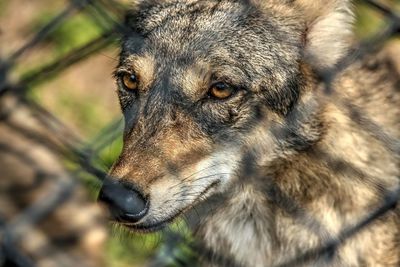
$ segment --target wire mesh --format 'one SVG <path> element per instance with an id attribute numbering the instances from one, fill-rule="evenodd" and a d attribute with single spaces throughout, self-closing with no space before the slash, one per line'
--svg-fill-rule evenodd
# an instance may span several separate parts
<path id="1" fill-rule="evenodd" d="M 92 175 L 101 180 L 106 176 L 106 171 L 99 163 L 98 153 L 119 136 L 123 122 L 119 120 L 111 123 L 93 140 L 82 140 L 58 118 L 27 96 L 34 86 L 58 75 L 69 68 L 118 41 L 122 34 L 135 34 L 121 23 L 121 14 L 125 13 L 126 5 L 110 0 L 90 0 L 80 1 L 70 0 L 62 10 L 21 47 L 7 57 L 0 60 L 0 97 L 6 98 L 10 95 L 15 95 L 20 99 L 0 114 L 1 120 L 18 132 L 41 143 L 60 156 L 60 161 L 67 160 L 80 166 L 74 172 L 43 174 L 41 169 L 28 160 L 26 164 L 36 172 L 37 176 L 44 175 L 53 175 L 54 188 L 45 193 L 44 197 L 29 206 L 11 220 L 7 220 L 0 215 L 0 264 L 20 267 L 36 266 L 35 262 L 21 250 L 18 244 L 25 233 L 35 227 L 38 222 L 43 220 L 69 199 L 79 183 L 75 177 L 78 172 Z M 9 72 L 18 65 L 21 58 L 32 50 L 62 23 L 79 13 L 84 13 L 92 18 L 101 29 L 103 34 L 89 42 L 57 58 L 53 61 L 11 81 Z M 331 83 L 337 74 L 348 67 L 356 60 L 382 47 L 387 40 L 400 34 L 400 14 L 378 1 L 362 0 L 370 8 L 379 11 L 387 22 L 386 26 L 373 37 L 358 43 L 341 62 L 332 69 L 319 73 L 319 78 L 325 83 L 325 97 L 336 98 Z M 294 259 L 289 259 L 283 266 L 296 266 L 296 262 L 303 262 L 321 255 L 333 255 L 335 250 L 348 239 L 394 208 L 398 202 L 400 188 L 387 192 L 383 202 L 379 207 L 370 210 L 367 216 L 351 227 L 342 232 L 337 236 L 331 236 L 323 247 L 305 253 Z M 351 114 L 351 119 L 362 129 L 378 140 L 395 155 L 400 156 L 400 141 L 392 136 L 350 103 L 337 99 L 337 103 Z M 18 103 L 21 103 L 34 114 L 37 121 L 44 125 L 51 135 L 51 140 L 42 134 L 28 128 L 10 124 L 8 120 L 20 107 Z M 356 177 L 363 177 L 363 172 L 339 159 L 333 159 L 322 152 L 317 155 L 324 159 L 332 168 L 351 173 Z M 227 266 L 237 266 L 231 260 L 196 243 L 187 244 L 193 251 L 199 251 L 216 261 Z M 273 194 L 283 208 L 291 207 L 289 212 L 295 216 L 301 216 L 301 208 L 276 188 Z M 175 254 L 173 247 L 185 238 L 171 232 L 165 242 L 170 246 L 163 253 Z M 9 153 L 16 153 L 18 157 L 24 158 L 23 153 L 19 154 L 10 146 L 1 145 L 0 150 Z M 312 222 L 310 227 L 324 231 L 324 227 L 316 222 Z M 161 266 L 162 259 L 155 257 L 151 266 Z M 62 265 L 61 261 L 59 266 L 68 266 L 68 262 Z M 309 224 L 311 218 L 304 218 Z M 269 188 L 275 188 L 272 183 Z M 182 267 L 186 264 L 181 262 Z"/>

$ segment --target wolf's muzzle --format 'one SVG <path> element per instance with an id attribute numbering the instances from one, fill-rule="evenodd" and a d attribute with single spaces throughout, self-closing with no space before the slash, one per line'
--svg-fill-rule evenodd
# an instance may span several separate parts
<path id="1" fill-rule="evenodd" d="M 143 218 L 146 214 L 149 207 L 149 203 L 145 197 L 136 189 L 130 184 L 119 181 L 109 180 L 111 179 L 106 179 L 104 182 L 99 194 L 98 201 L 105 203 L 108 207 L 113 218 L 118 221 L 123 222 L 129 222 L 133 223 L 138 221 Z"/>

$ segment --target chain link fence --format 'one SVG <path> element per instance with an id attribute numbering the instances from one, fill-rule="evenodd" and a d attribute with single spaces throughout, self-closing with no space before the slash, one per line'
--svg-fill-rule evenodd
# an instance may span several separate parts
<path id="1" fill-rule="evenodd" d="M 127 7 L 126 3 L 110 0 L 70 0 L 60 12 L 43 26 L 21 47 L 5 57 L 0 58 L 0 123 L 7 129 L 9 138 L 0 137 L 0 150 L 4 167 L 2 180 L 11 180 L 10 184 L 2 181 L 0 189 L 3 198 L 13 200 L 13 204 L 41 186 L 39 197 L 25 199 L 18 209 L 7 211 L 8 200 L 0 201 L 0 265 L 25 267 L 36 266 L 101 266 L 105 264 L 102 253 L 90 253 L 90 247 L 101 248 L 106 231 L 101 216 L 95 212 L 90 213 L 89 223 L 75 229 L 73 234 L 78 240 L 93 229 L 97 229 L 96 233 L 89 234 L 87 240 L 88 254 L 70 252 L 75 256 L 63 256 L 63 246 L 57 246 L 57 240 L 53 238 L 38 249 L 38 244 L 24 244 L 27 233 L 35 232 L 36 228 L 72 199 L 89 210 L 94 209 L 81 192 L 76 196 L 77 191 L 82 192 L 82 180 L 78 177 L 89 177 L 94 184 L 93 177 L 102 180 L 106 175 L 107 169 L 99 156 L 100 152 L 120 136 L 123 122 L 119 120 L 114 121 L 107 126 L 92 140 L 83 140 L 59 118 L 44 108 L 29 96 L 37 85 L 55 77 L 95 54 L 102 53 L 106 48 L 116 44 L 121 35 L 131 32 L 121 22 Z M 59 56 L 52 61 L 21 74 L 12 76 L 12 71 L 22 64 L 24 56 L 29 53 L 35 53 L 35 48 L 39 45 L 55 30 L 73 17 L 83 13 L 91 18 L 100 29 L 101 34 L 92 40 Z M 386 24 L 374 35 L 357 43 L 350 52 L 335 68 L 319 73 L 319 77 L 324 83 L 326 97 L 335 98 L 335 93 L 331 86 L 335 76 L 354 62 L 372 52 L 378 51 L 389 39 L 400 36 L 400 13 L 396 12 L 390 5 L 371 0 L 358 1 L 379 13 Z M 382 206 L 370 211 L 368 216 L 328 242 L 316 251 L 310 251 L 295 259 L 289 260 L 284 266 L 295 266 L 296 262 L 304 261 L 317 255 L 331 254 L 346 240 L 392 209 L 398 203 L 399 189 L 388 191 Z M 172 260 L 176 266 L 190 266 L 181 256 L 182 250 L 203 251 L 206 249 L 174 231 L 168 231 L 158 252 L 149 261 L 151 266 L 169 266 Z M 337 99 L 339 105 L 348 111 L 352 119 L 359 127 L 373 136 L 394 154 L 400 157 L 400 141 L 389 134 L 361 112 L 355 106 Z M 363 175 L 345 163 L 332 163 L 332 168 L 341 168 L 358 175 Z M 228 266 L 235 266 L 234 262 L 210 251 L 208 254 Z M 12 186 L 26 174 L 35 178 L 24 185 Z M 52 263 L 36 260 L 49 254 L 55 255 Z M 61 216 L 62 224 L 68 224 L 70 214 Z M 45 227 L 58 229 L 57 219 Z M 11 156 L 18 159 L 13 165 L 11 160 L 5 159 Z M 43 189 L 42 182 L 47 178 L 50 182 Z M 71 241 L 72 250 L 78 243 Z M 26 168 L 21 173 L 18 168 Z M 14 146 L 20 142 L 22 147 Z M 38 241 L 45 237 L 38 236 Z M 42 162 L 41 157 L 47 158 Z M 328 156 L 325 160 L 330 163 Z M 397 55 L 400 59 L 400 50 Z"/>

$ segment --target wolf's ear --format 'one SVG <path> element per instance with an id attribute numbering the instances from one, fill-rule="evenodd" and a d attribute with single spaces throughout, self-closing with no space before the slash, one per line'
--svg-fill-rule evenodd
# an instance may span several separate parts
<path id="1" fill-rule="evenodd" d="M 350 0 L 294 0 L 293 4 L 300 9 L 305 18 L 306 23 L 305 40 L 305 57 L 312 65 L 318 69 L 328 69 L 334 67 L 347 52 L 350 46 L 353 33 L 353 27 L 354 15 L 352 11 L 352 5 Z"/>

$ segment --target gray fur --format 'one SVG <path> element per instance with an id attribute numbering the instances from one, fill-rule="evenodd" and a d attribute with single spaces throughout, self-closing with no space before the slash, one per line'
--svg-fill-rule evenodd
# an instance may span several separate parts
<path id="1" fill-rule="evenodd" d="M 352 17 L 349 0 L 318 1 L 304 0 L 283 1 L 207 0 L 180 0 L 152 1 L 139 3 L 127 18 L 126 24 L 131 30 L 123 39 L 120 65 L 116 73 L 135 72 L 142 81 L 135 92 L 126 91 L 120 83 L 119 96 L 127 123 L 124 138 L 124 148 L 110 175 L 134 184 L 150 199 L 150 212 L 141 222 L 126 225 L 135 231 L 153 231 L 196 205 L 205 206 L 215 197 L 220 202 L 202 216 L 195 232 L 215 257 L 205 258 L 204 264 L 212 266 L 252 266 L 391 267 L 400 266 L 399 210 L 393 209 L 353 234 L 345 234 L 362 221 L 385 201 L 386 195 L 399 187 L 399 157 L 395 154 L 400 136 L 400 114 L 399 73 L 385 50 L 364 57 L 336 76 L 332 84 L 335 92 L 328 96 L 323 93 L 324 83 L 317 79 L 316 71 L 332 69 L 348 51 Z M 236 93 L 227 99 L 220 100 L 209 97 L 208 88 L 218 81 L 229 83 L 236 88 Z M 376 128 L 382 128 L 386 133 L 376 132 Z M 229 264 L 216 255 L 231 260 Z M 328 249 L 312 253 L 327 245 Z"/>

